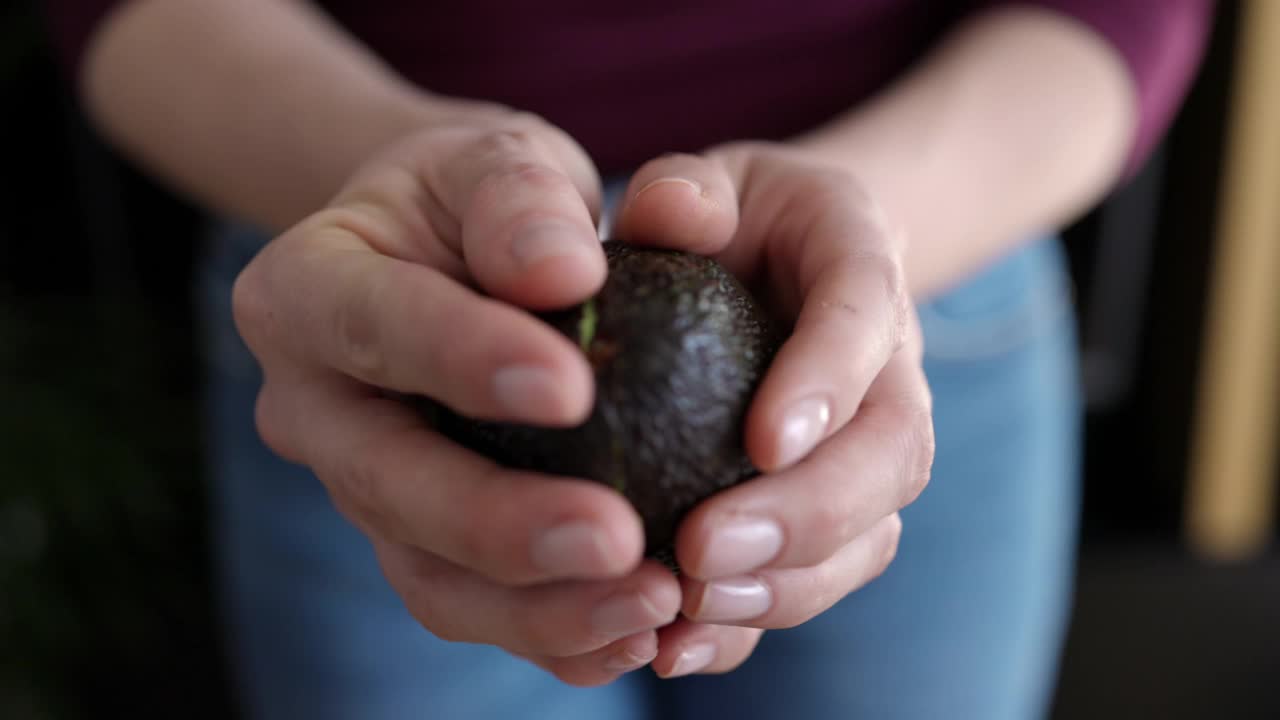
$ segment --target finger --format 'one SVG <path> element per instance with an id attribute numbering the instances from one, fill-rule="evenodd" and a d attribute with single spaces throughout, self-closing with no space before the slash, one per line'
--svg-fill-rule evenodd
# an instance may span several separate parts
<path id="1" fill-rule="evenodd" d="M 599 582 L 569 582 L 514 588 L 493 583 L 430 554 L 399 544 L 375 540 L 374 545 L 383 571 L 413 617 L 429 631 L 445 641 L 490 644 L 524 656 L 570 657 L 596 651 L 618 640 L 670 624 L 679 611 L 680 587 L 670 572 L 650 561 L 622 580 Z"/>
<path id="2" fill-rule="evenodd" d="M 372 385 L 402 392 L 429 396 L 469 416 L 562 425 L 579 423 L 590 410 L 593 394 L 591 371 L 580 351 L 555 330 L 515 308 L 480 296 L 431 268 L 377 254 L 337 219 L 294 229 L 257 258 L 239 278 L 233 295 L 237 322 L 242 334 L 259 356 L 281 351 L 303 365 L 321 364 Z"/>
<path id="3" fill-rule="evenodd" d="M 791 242 L 781 253 L 782 273 L 789 275 L 803 300 L 793 331 L 776 356 L 750 408 L 744 441 L 753 461 L 764 471 L 774 471 L 793 465 L 852 417 L 872 381 L 904 341 L 909 305 L 897 252 L 877 213 L 865 210 L 860 203 L 835 200 L 817 206 L 812 222 L 804 225 L 807 235 L 785 238 Z"/>
<path id="4" fill-rule="evenodd" d="M 561 658 L 535 657 L 527 659 L 553 674 L 561 681 L 574 686 L 589 687 L 606 684 L 615 680 L 623 674 L 642 668 L 654 660 L 658 652 L 657 632 L 649 630 L 613 642 L 597 650 L 580 655 Z"/>
<path id="5" fill-rule="evenodd" d="M 725 248 L 732 238 L 738 223 L 738 205 L 736 189 L 725 167 L 716 161 L 694 155 L 672 154 L 648 162 L 637 171 L 630 180 L 617 221 L 617 235 L 632 243 L 677 249 L 711 256 Z"/>
<path id="6" fill-rule="evenodd" d="M 580 195 L 584 200 L 594 222 L 598 221 L 603 203 L 603 192 L 599 175 L 594 164 L 585 149 L 568 134 L 561 129 L 525 112 L 517 113 L 520 118 L 533 118 L 532 123 L 542 130 L 541 138 L 547 143 L 553 155 L 559 160 L 559 165 L 573 182 Z"/>
<path id="7" fill-rule="evenodd" d="M 327 487 L 337 506 L 357 525 L 439 555 L 499 582 L 521 584 L 568 577 L 617 577 L 632 571 L 640 562 L 644 547 L 643 528 L 632 506 L 611 488 L 591 481 L 507 470 L 462 448 L 426 428 L 417 412 L 399 401 L 373 395 L 355 385 L 329 384 L 299 377 L 296 387 L 284 386 L 285 380 L 269 380 L 260 396 L 257 415 L 262 436 L 282 453 L 311 467 Z"/>
<path id="8" fill-rule="evenodd" d="M 930 397 L 921 366 L 906 352 L 897 353 L 871 388 L 854 419 L 796 466 L 727 489 L 694 508 L 679 530 L 676 547 L 681 568 L 690 576 L 704 580 L 745 574 L 761 567 L 799 568 L 817 565 L 879 521 L 913 501 L 928 482 L 934 447 Z"/>
<path id="9" fill-rule="evenodd" d="M 581 301 L 599 289 L 605 278 L 605 260 L 589 204 L 550 142 L 541 133 L 517 126 L 483 134 L 468 143 L 446 163 L 429 168 L 424 175 L 434 195 L 439 198 L 450 216 L 460 220 L 461 250 L 471 274 L 483 289 L 494 296 L 531 309 L 559 308 Z"/>
<path id="10" fill-rule="evenodd" d="M 896 513 L 883 519 L 819 565 L 807 568 L 763 570 L 753 574 L 704 582 L 686 578 L 683 584 L 685 616 L 696 622 L 723 625 L 741 625 L 765 629 L 789 628 L 810 620 L 828 609 L 845 596 L 870 582 L 884 572 L 895 555 L 901 531 L 901 517 Z"/>
<path id="11" fill-rule="evenodd" d="M 655 672 L 662 678 L 672 678 L 697 673 L 725 673 L 737 668 L 752 654 L 763 633 L 760 629 L 712 625 L 692 622 L 683 618 L 659 631 L 659 653 L 652 663 Z"/>

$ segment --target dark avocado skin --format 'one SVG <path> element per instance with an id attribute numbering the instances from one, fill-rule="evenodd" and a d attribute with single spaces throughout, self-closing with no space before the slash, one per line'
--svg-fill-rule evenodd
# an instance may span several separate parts
<path id="1" fill-rule="evenodd" d="M 673 565 L 672 543 L 678 523 L 693 506 L 714 493 L 758 474 L 743 449 L 744 416 L 778 345 L 766 316 L 743 286 L 714 260 L 682 252 L 641 248 L 613 241 L 604 244 L 610 273 L 601 291 L 592 300 L 596 325 L 591 332 L 588 304 L 542 317 L 584 349 L 595 372 L 596 401 L 588 421 L 574 428 L 553 428 L 475 421 L 445 411 L 436 413 L 437 428 L 445 435 L 509 467 L 588 479 L 614 487 L 626 496 L 644 520 L 647 554 Z"/>

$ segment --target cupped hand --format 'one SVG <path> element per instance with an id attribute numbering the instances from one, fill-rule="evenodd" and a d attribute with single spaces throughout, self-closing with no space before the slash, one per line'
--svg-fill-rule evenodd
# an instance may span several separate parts
<path id="1" fill-rule="evenodd" d="M 677 536 L 677 556 L 682 568 L 682 619 L 660 631 L 660 650 L 652 666 L 662 676 L 729 671 L 749 657 L 764 629 L 791 627 L 809 620 L 881 573 L 893 559 L 902 527 L 898 511 L 916 498 L 928 482 L 933 456 L 931 397 L 922 368 L 922 338 L 902 273 L 903 238 L 853 175 L 785 145 L 741 142 L 697 155 L 671 155 L 649 162 L 631 179 L 617 221 L 617 234 L 632 242 L 683 249 L 715 257 L 745 282 L 791 331 L 758 391 L 747 417 L 745 445 L 762 476 L 713 496 L 689 513 Z"/>
<path id="2" fill-rule="evenodd" d="M 264 371 L 255 419 L 262 438 L 277 454 L 313 469 L 340 511 L 370 538 L 386 576 L 417 621 L 442 639 L 494 645 L 535 662 L 571 684 L 598 684 L 650 662 L 658 650 L 655 630 L 674 620 L 682 597 L 676 579 L 655 563 L 643 561 L 642 525 L 624 498 L 597 483 L 506 470 L 453 444 L 428 428 L 395 394 L 425 395 L 471 417 L 567 426 L 585 419 L 593 401 L 592 371 L 574 345 L 526 311 L 568 306 L 593 294 L 607 272 L 594 221 L 600 205 L 599 179 L 589 159 L 571 139 L 538 118 L 487 108 L 442 121 L 394 144 L 357 170 L 329 205 L 274 238 L 239 276 L 232 298 L 238 328 Z"/>

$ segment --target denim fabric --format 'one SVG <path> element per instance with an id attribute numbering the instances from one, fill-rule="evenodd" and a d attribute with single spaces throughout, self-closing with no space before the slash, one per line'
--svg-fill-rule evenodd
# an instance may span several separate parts
<path id="1" fill-rule="evenodd" d="M 335 512 L 319 482 L 303 469 L 278 460 L 259 442 L 252 419 L 259 371 L 237 336 L 230 316 L 229 291 L 235 276 L 264 240 L 251 230 L 229 226 L 211 242 L 201 285 L 208 343 L 207 422 L 219 580 L 247 717 L 367 720 L 523 718 L 578 719 L 709 718 L 1025 720 L 1046 715 L 1068 612 L 1076 535 L 1080 412 L 1069 285 L 1059 241 L 1051 236 L 1027 244 L 967 283 L 919 308 L 927 344 L 926 369 L 935 397 L 938 448 L 932 484 L 903 514 L 904 530 L 898 557 L 886 574 L 815 620 L 790 630 L 768 632 L 752 658 L 733 674 L 659 681 L 643 670 L 606 687 L 586 690 L 565 687 L 539 669 L 489 647 L 442 643 L 418 627 L 383 580 L 368 542 Z"/>

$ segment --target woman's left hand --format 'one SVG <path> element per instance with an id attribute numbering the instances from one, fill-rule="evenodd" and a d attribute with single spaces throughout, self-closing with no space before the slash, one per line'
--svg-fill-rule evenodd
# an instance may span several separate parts
<path id="1" fill-rule="evenodd" d="M 654 668 L 660 676 L 726 672 L 741 664 L 752 652 L 764 629 L 792 627 L 811 619 L 883 572 L 895 555 L 902 526 L 897 512 L 915 499 L 928 482 L 933 455 L 932 402 L 922 367 L 922 338 L 903 275 L 903 237 L 853 175 L 782 145 L 742 142 L 702 154 L 665 156 L 647 163 L 633 177 L 619 212 L 615 234 L 635 243 L 677 248 L 715 257 L 739 277 L 792 330 L 757 393 L 746 422 L 745 448 L 763 476 L 715 495 L 694 509 L 680 527 L 676 548 L 683 572 L 683 617 L 662 630 Z"/>

